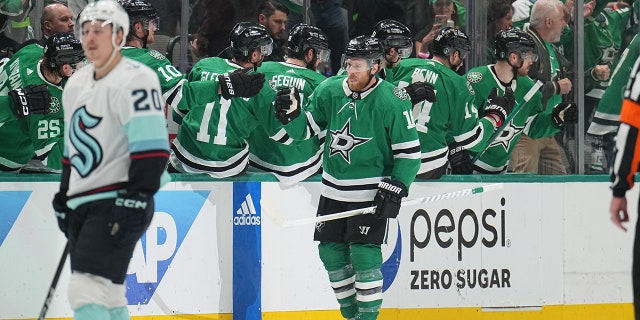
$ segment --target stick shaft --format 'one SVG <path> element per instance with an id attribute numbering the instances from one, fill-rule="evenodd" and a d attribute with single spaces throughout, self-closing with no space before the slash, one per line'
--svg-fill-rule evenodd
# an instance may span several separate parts
<path id="1" fill-rule="evenodd" d="M 417 204 L 432 202 L 460 197 L 487 192 L 498 190 L 503 188 L 503 183 L 497 183 L 489 185 L 473 188 L 464 189 L 456 191 L 430 196 L 403 201 L 401 206 L 409 206 Z M 309 218 L 285 221 L 283 224 L 284 227 L 296 226 L 335 220 L 359 215 L 375 213 L 376 206 L 362 208 L 331 214 Z"/>
<path id="2" fill-rule="evenodd" d="M 525 95 L 522 101 L 515 106 L 513 111 L 509 114 L 503 123 L 490 137 L 484 148 L 472 158 L 472 163 L 474 163 L 490 148 L 492 143 L 498 138 L 511 121 L 523 108 L 535 93 L 539 90 L 542 85 L 542 83 L 539 79 L 529 90 Z"/>
<path id="3" fill-rule="evenodd" d="M 44 320 L 51 301 L 61 274 L 63 268 L 66 262 L 67 257 L 69 249 L 69 242 L 67 242 L 64 249 L 62 256 L 56 270 L 54 277 L 50 286 L 45 300 L 38 318 L 40 320 Z"/>

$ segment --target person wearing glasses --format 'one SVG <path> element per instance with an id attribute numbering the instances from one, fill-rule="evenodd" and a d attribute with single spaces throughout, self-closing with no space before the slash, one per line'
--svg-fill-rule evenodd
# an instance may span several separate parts
<path id="1" fill-rule="evenodd" d="M 572 88 L 571 79 L 562 76 L 562 61 L 566 60 L 556 49 L 553 43 L 560 41 L 563 30 L 568 23 L 565 19 L 564 6 L 560 0 L 537 0 L 533 6 L 530 18 L 530 26 L 527 32 L 530 34 L 536 44 L 536 51 L 538 59 L 529 70 L 529 75 L 534 81 L 539 80 L 543 83 L 541 88 L 543 109 L 545 113 L 551 113 L 555 106 L 562 102 L 562 95 L 568 94 Z M 553 136 L 534 139 L 523 133 L 513 152 L 511 160 L 512 170 L 517 173 L 568 174 L 563 161 L 563 151 L 561 147 Z"/>
<path id="2" fill-rule="evenodd" d="M 529 33 L 514 28 L 501 31 L 496 35 L 494 55 L 497 59 L 496 63 L 471 69 L 466 76 L 467 82 L 475 94 L 477 103 L 481 111 L 486 103 L 483 98 L 496 88 L 501 92 L 511 90 L 517 102 L 522 103 L 525 95 L 535 84 L 527 75 L 532 65 L 538 60 L 535 43 Z M 574 104 L 566 103 L 561 103 L 554 107 L 552 113 L 543 113 L 541 98 L 541 92 L 536 92 L 532 98 L 518 110 L 511 111 L 516 113 L 500 135 L 486 147 L 486 151 L 477 157 L 473 165 L 473 172 L 484 174 L 500 174 L 506 172 L 512 151 L 523 133 L 533 138 L 552 136 L 560 132 L 565 122 L 575 121 L 577 109 Z M 471 156 L 475 157 L 478 152 L 471 152 Z"/>
<path id="3" fill-rule="evenodd" d="M 0 91 L 3 95 L 0 99 L 1 105 L 10 107 L 15 115 L 13 119 L 0 115 L 0 170 L 4 171 L 29 173 L 42 172 L 59 172 L 62 168 L 62 160 L 64 125 L 64 114 L 62 104 L 62 90 L 67 80 L 82 64 L 84 57 L 81 42 L 71 33 L 57 33 L 48 38 L 44 49 L 38 44 L 34 42 L 23 47 L 5 64 L 0 72 Z M 6 107 L 4 113 L 10 114 Z"/>

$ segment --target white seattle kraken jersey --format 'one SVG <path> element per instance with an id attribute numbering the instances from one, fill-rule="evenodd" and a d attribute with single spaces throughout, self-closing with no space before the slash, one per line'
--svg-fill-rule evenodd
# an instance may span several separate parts
<path id="1" fill-rule="evenodd" d="M 71 167 L 68 196 L 95 195 L 107 190 L 117 190 L 128 181 L 131 154 L 144 153 L 153 150 L 168 150 L 167 128 L 164 113 L 164 105 L 158 77 L 150 68 L 136 61 L 123 57 L 116 67 L 104 77 L 96 81 L 94 77 L 94 65 L 89 65 L 77 71 L 68 81 L 63 92 L 63 104 L 65 108 L 65 141 L 64 158 L 68 160 Z"/>

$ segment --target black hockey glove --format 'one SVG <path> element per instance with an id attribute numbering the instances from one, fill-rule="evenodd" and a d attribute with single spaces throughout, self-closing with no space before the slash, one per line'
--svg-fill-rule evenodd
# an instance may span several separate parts
<path id="1" fill-rule="evenodd" d="M 428 84 L 421 82 L 416 82 L 411 84 L 404 88 L 411 100 L 412 104 L 416 104 L 426 100 L 426 101 L 431 102 L 436 102 L 436 95 L 434 90 L 432 86 Z"/>
<path id="2" fill-rule="evenodd" d="M 448 157 L 450 166 L 452 170 L 451 173 L 454 174 L 473 174 L 473 167 L 470 156 L 468 151 L 461 146 L 460 146 L 455 142 L 449 145 L 449 153 Z"/>
<path id="3" fill-rule="evenodd" d="M 568 103 L 564 102 L 555 106 L 552 111 L 552 120 L 554 125 L 558 128 L 563 128 L 566 123 L 573 123 L 577 122 L 578 118 L 578 111 L 574 103 Z"/>
<path id="4" fill-rule="evenodd" d="M 232 72 L 219 75 L 218 79 L 221 91 L 222 97 L 226 99 L 229 99 L 233 97 L 242 97 L 249 98 L 258 94 L 264 84 L 265 78 L 263 73 L 257 73 L 251 72 L 252 68 L 246 68 L 244 69 L 238 69 Z"/>
<path id="5" fill-rule="evenodd" d="M 401 199 L 407 196 L 408 192 L 406 186 L 400 181 L 384 178 L 378 185 L 378 190 L 374 199 L 374 205 L 376 206 L 375 215 L 379 218 L 395 218 L 398 216 L 401 204 Z"/>
<path id="6" fill-rule="evenodd" d="M 13 90 L 8 93 L 12 100 L 14 113 L 19 118 L 23 118 L 31 114 L 48 114 L 50 109 L 51 95 L 45 83 L 41 85 L 30 85 L 24 88 L 20 88 Z"/>
<path id="7" fill-rule="evenodd" d="M 485 110 L 485 116 L 488 116 L 495 120 L 496 124 L 496 128 L 501 126 L 507 117 L 512 111 L 514 107 L 515 103 L 515 99 L 511 88 L 507 87 L 505 93 L 502 97 L 497 95 L 497 89 L 495 88 L 491 91 L 489 95 L 487 100 L 487 104 Z"/>
<path id="8" fill-rule="evenodd" d="M 123 244 L 137 241 L 147 228 L 151 222 L 154 212 L 154 207 L 153 196 L 139 192 L 120 192 L 114 202 L 111 214 L 111 220 L 108 225 L 110 235 Z"/>
<path id="9" fill-rule="evenodd" d="M 281 123 L 285 125 L 293 120 L 298 117 L 301 113 L 300 104 L 301 100 L 298 89 L 294 87 L 290 88 L 284 88 L 277 91 L 276 97 L 274 102 L 275 110 L 275 116 Z"/>
<path id="10" fill-rule="evenodd" d="M 55 215 L 57 219 L 59 229 L 67 236 L 69 222 L 71 213 L 71 209 L 66 204 L 67 199 L 66 195 L 59 192 L 54 196 L 52 203 Z"/>

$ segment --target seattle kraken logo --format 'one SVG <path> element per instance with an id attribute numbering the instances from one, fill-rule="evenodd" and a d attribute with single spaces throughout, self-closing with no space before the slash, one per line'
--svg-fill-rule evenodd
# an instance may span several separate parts
<path id="1" fill-rule="evenodd" d="M 341 130 L 334 131 L 330 131 L 331 136 L 330 151 L 329 157 L 339 153 L 344 159 L 348 163 L 350 163 L 350 154 L 354 148 L 365 143 L 372 139 L 368 138 L 363 138 L 354 136 L 350 131 L 350 120 L 349 118 Z"/>
<path id="2" fill-rule="evenodd" d="M 103 157 L 103 154 L 100 145 L 96 139 L 86 132 L 87 129 L 94 128 L 100 123 L 101 119 L 88 113 L 85 105 L 76 111 L 71 117 L 70 130 L 69 132 L 70 142 L 77 151 L 77 154 L 70 156 L 70 163 L 82 177 L 86 177 L 89 173 L 99 165 Z"/>

